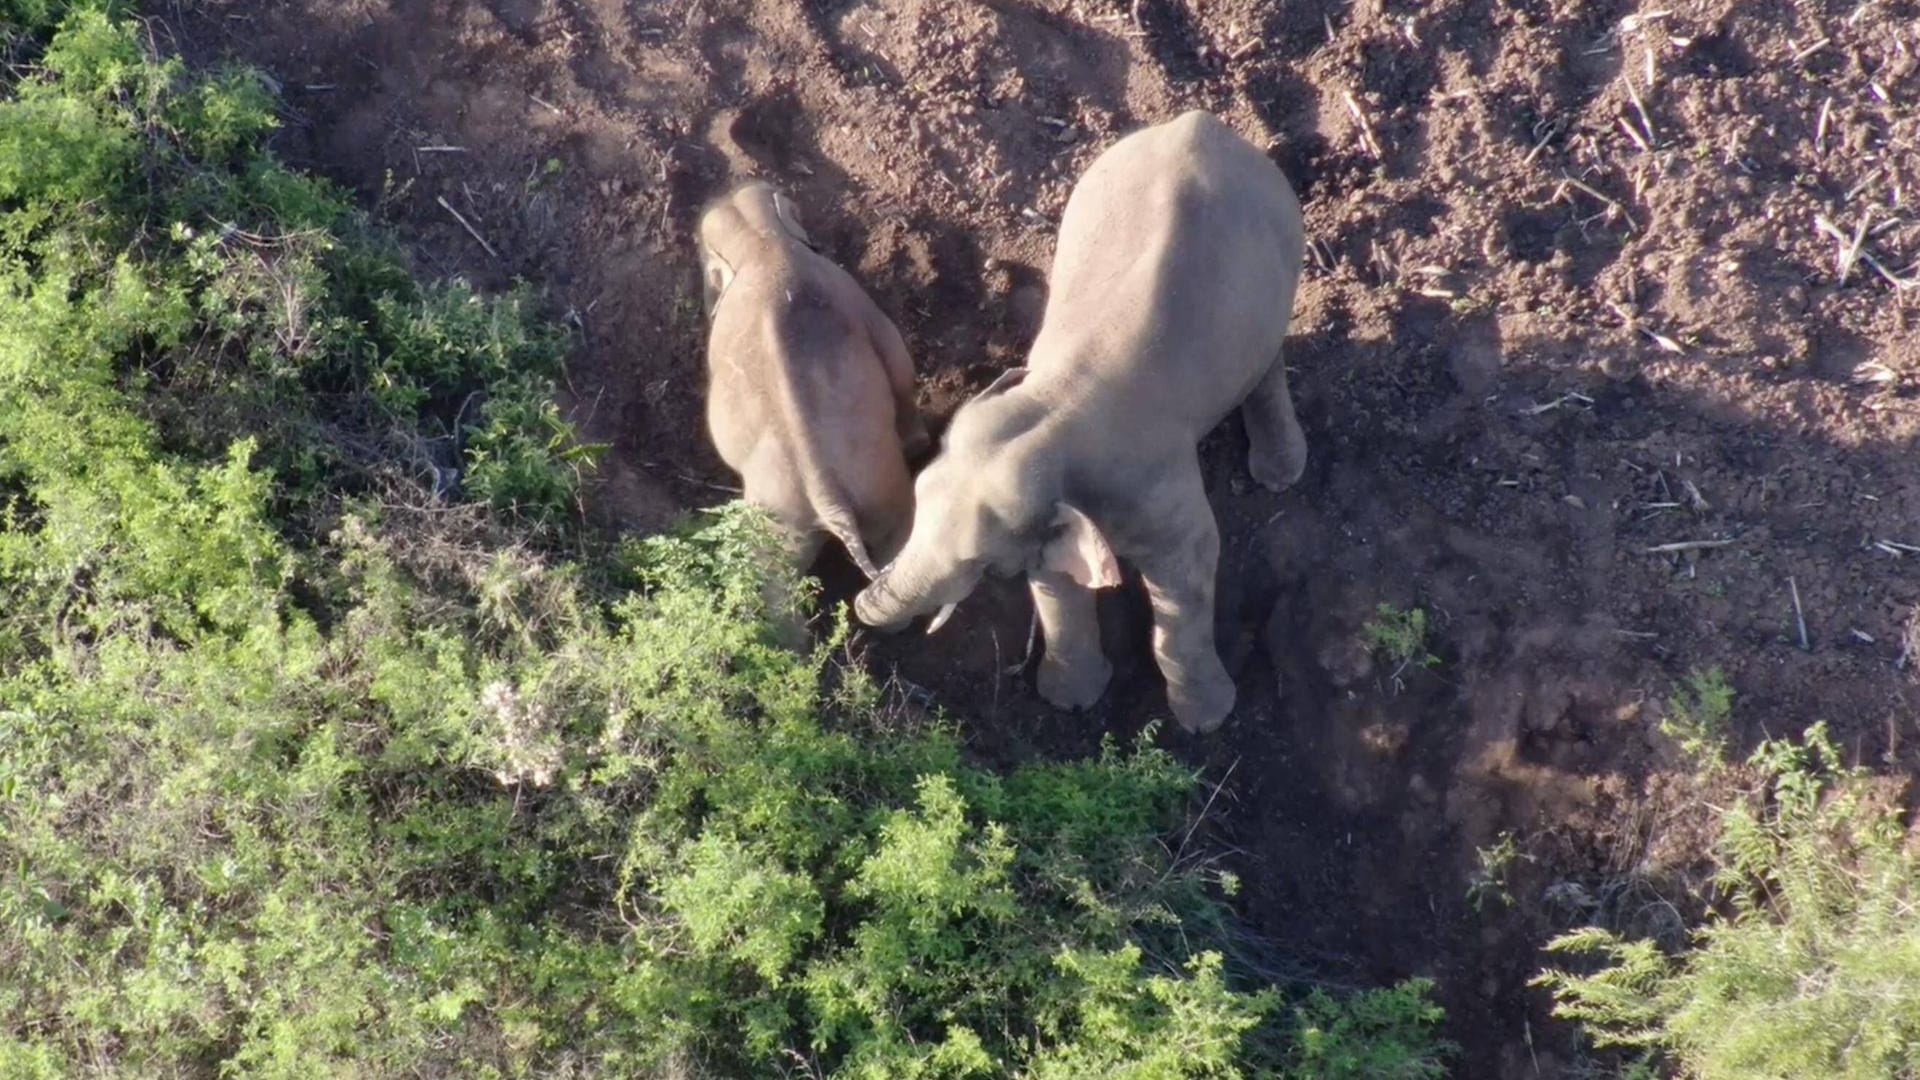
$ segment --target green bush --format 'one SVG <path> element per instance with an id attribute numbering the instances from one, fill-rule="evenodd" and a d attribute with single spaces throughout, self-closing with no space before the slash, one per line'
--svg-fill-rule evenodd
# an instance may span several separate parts
<path id="1" fill-rule="evenodd" d="M 336 540 L 347 601 L 331 635 L 299 616 L 264 613 L 233 636 L 204 633 L 189 647 L 136 635 L 51 643 L 56 656 L 7 680 L 0 719 L 9 877 L 0 897 L 8 938 L 0 1017 L 22 1050 L 74 1065 L 104 1058 L 134 1076 L 211 1061 L 272 1076 L 325 1063 L 389 1076 L 428 1067 L 477 1072 L 658 1069 L 682 1060 L 735 1076 L 802 1059 L 846 1077 L 1005 1075 L 1023 1063 L 1043 1076 L 1091 1062 L 1129 1063 L 1151 1076 L 1235 1075 L 1241 1040 L 1271 1001 L 1229 989 L 1211 952 L 1145 958 L 1134 934 L 1204 902 L 1197 875 L 1170 864 L 1157 838 L 1176 824 L 1193 777 L 1151 748 L 999 776 L 964 765 L 951 733 L 898 716 L 860 676 L 774 646 L 755 569 L 771 547 L 737 514 L 689 538 L 651 541 L 635 557 L 646 588 L 600 612 L 564 571 L 525 555 L 470 553 L 468 604 L 418 590 L 377 527 L 349 518 Z"/>
<path id="2" fill-rule="evenodd" d="M 272 103 L 245 72 L 197 78 L 152 57 L 98 3 L 8 5 L 8 49 L 66 19 L 0 106 L 0 1076 L 819 1075 L 858 1077 L 1232 1077 L 1274 1068 L 1299 1036 L 1304 1060 L 1369 1061 L 1368 1038 L 1426 1037 L 1434 1016 L 1417 984 L 1345 1005 L 1315 996 L 1289 1027 L 1274 991 L 1244 984 L 1208 938 L 1225 919 L 1204 866 L 1161 841 L 1181 823 L 1196 777 L 1150 744 L 1000 773 L 967 762 L 954 731 L 895 702 L 841 656 L 846 628 L 808 654 L 784 648 L 770 597 L 810 598 L 779 566 L 765 521 L 737 506 L 683 535 L 618 546 L 580 532 L 566 560 L 547 542 L 573 498 L 582 454 L 549 394 L 562 343 L 531 316 L 529 298 L 416 285 L 394 253 L 329 187 L 284 170 L 262 147 Z M 442 475 L 458 469 L 473 503 Z"/>
<path id="3" fill-rule="evenodd" d="M 130 28 L 85 4 L 75 9 L 0 107 L 0 367 L 11 391 L 5 404 L 20 431 L 9 468 L 72 468 L 86 446 L 118 447 L 143 436 L 85 430 L 99 412 L 87 403 L 113 390 L 141 390 L 139 406 L 123 423 L 152 430 L 157 449 L 205 457 L 253 435 L 259 467 L 275 477 L 275 516 L 324 518 L 343 492 L 386 490 L 400 482 L 447 491 L 460 476 L 482 497 L 542 524 L 568 520 L 590 449 L 578 445 L 550 399 L 565 342 L 534 317 L 526 294 L 487 301 L 460 284 L 417 287 L 395 248 L 371 231 L 341 193 L 277 164 L 261 141 L 275 125 L 272 99 L 259 78 L 241 70 L 190 79 L 178 63 L 145 57 Z"/>
<path id="4" fill-rule="evenodd" d="M 1342 1001 L 1316 989 L 1292 1009 L 1286 1080 L 1438 1080 L 1447 1074 L 1444 1059 L 1451 1050 L 1450 1044 L 1436 1038 L 1435 1030 L 1444 1018 L 1443 1010 L 1430 1000 L 1431 981 L 1414 978 L 1394 987 L 1362 992 Z"/>
<path id="5" fill-rule="evenodd" d="M 1750 759 L 1763 789 L 1724 813 L 1719 875 L 1730 910 L 1697 932 L 1688 950 L 1670 957 L 1649 940 L 1628 940 L 1595 927 L 1561 937 L 1549 946 L 1554 952 L 1599 959 L 1600 969 L 1583 975 L 1552 969 L 1538 979 L 1557 996 L 1556 1014 L 1584 1022 L 1599 1045 L 1615 1045 L 1666 1058 L 1683 1076 L 1704 1080 L 1876 1080 L 1920 1075 L 1920 864 L 1904 838 L 1894 799 L 1861 771 L 1845 769 L 1822 724 L 1797 741 L 1768 741 Z"/>
<path id="6" fill-rule="evenodd" d="M 1675 740 L 1686 755 L 1705 769 L 1712 771 L 1723 765 L 1731 734 L 1732 688 L 1718 667 L 1702 671 L 1690 672 L 1680 690 L 1668 701 L 1667 714 L 1660 724 L 1662 733 Z"/>

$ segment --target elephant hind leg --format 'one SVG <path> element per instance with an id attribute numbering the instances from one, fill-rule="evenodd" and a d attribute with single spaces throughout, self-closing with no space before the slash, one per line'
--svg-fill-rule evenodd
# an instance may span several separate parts
<path id="1" fill-rule="evenodd" d="M 743 500 L 764 509 L 773 520 L 775 547 L 769 553 L 780 565 L 768 566 L 762 590 L 763 615 L 777 642 L 796 651 L 808 647 L 807 617 L 802 599 L 794 588 L 812 567 L 826 539 L 802 492 L 783 466 L 759 460 L 743 474 Z"/>
<path id="2" fill-rule="evenodd" d="M 1249 438 L 1249 469 L 1255 480 L 1274 492 L 1284 490 L 1297 481 L 1305 470 L 1307 455 L 1306 439 L 1294 411 L 1283 357 L 1276 356 L 1270 368 L 1243 405 L 1242 411 Z"/>
<path id="3" fill-rule="evenodd" d="M 1145 581 L 1153 613 L 1153 645 L 1155 657 L 1165 679 L 1170 707 L 1181 727 L 1197 735 L 1217 730 L 1232 710 L 1236 696 L 1235 684 L 1219 657 L 1214 637 L 1215 592 L 1220 544 L 1218 528 L 1201 483 L 1196 460 L 1184 477 L 1156 492 L 1151 505 L 1160 513 L 1163 526 L 1158 536 L 1135 559 Z"/>

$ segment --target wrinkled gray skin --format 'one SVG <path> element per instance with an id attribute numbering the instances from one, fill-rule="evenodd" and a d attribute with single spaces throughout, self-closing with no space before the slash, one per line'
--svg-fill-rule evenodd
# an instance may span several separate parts
<path id="1" fill-rule="evenodd" d="M 906 537 L 913 514 L 913 487 L 907 459 L 922 452 L 930 441 L 914 404 L 912 363 L 898 330 L 846 271 L 812 249 L 790 198 L 762 181 L 740 186 L 705 209 L 698 230 L 706 304 L 710 320 L 708 426 L 721 458 L 742 477 L 745 500 L 766 508 L 785 531 L 796 568 L 805 571 L 828 535 L 838 539 L 869 578 L 877 574 L 875 560 L 889 560 Z"/>
<path id="2" fill-rule="evenodd" d="M 937 610 L 941 620 L 986 574 L 1027 573 L 1046 644 L 1037 689 L 1053 705 L 1086 708 L 1101 696 L 1112 670 L 1100 648 L 1094 589 L 1119 583 L 1115 556 L 1137 565 L 1149 591 L 1154 621 L 1153 646 L 1176 720 L 1190 732 L 1216 730 L 1234 706 L 1235 688 L 1216 651 L 1213 629 L 1219 534 L 1202 482 L 1196 443 L 1237 406 L 1244 411 L 1252 476 L 1274 491 L 1290 486 L 1303 472 L 1307 452 L 1279 356 L 1303 259 L 1303 228 L 1298 202 L 1282 173 L 1262 154 L 1210 114 L 1196 111 L 1124 138 L 1097 158 L 1077 185 L 1063 214 L 1045 315 L 1026 367 L 1009 372 L 956 413 L 940 455 L 918 477 L 916 522 L 906 546 L 856 598 L 856 613 L 867 624 L 890 629 Z"/>

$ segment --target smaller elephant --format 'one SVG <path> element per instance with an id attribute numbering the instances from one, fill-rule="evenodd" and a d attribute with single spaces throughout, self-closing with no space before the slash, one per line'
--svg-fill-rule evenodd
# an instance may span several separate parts
<path id="1" fill-rule="evenodd" d="M 905 539 L 914 512 L 910 460 L 929 446 L 928 434 L 914 403 L 913 366 L 901 334 L 849 274 L 813 248 L 790 197 L 763 181 L 751 181 L 730 191 L 704 210 L 698 228 L 706 310 L 710 321 L 707 426 L 721 457 L 742 479 L 745 500 L 766 509 L 782 528 L 798 570 L 811 566 L 826 535 L 838 539 L 869 579 Z"/>
<path id="2" fill-rule="evenodd" d="M 856 597 L 856 614 L 867 624 L 888 629 L 937 610 L 935 629 L 986 573 L 1026 573 L 1045 641 L 1037 688 L 1055 706 L 1085 708 L 1101 696 L 1112 672 L 1100 644 L 1094 589 L 1119 584 L 1118 557 L 1135 563 L 1146 583 L 1154 616 L 1153 646 L 1176 721 L 1192 732 L 1217 729 L 1232 709 L 1236 689 L 1215 648 L 1213 620 L 1219 534 L 1203 485 L 1196 443 L 1236 407 L 1242 410 L 1250 442 L 1249 465 L 1255 479 L 1275 491 L 1294 483 L 1305 469 L 1306 449 L 1280 355 L 1302 263 L 1304 236 L 1300 207 L 1285 177 L 1265 155 L 1208 113 L 1195 111 L 1127 136 L 1101 154 L 1076 184 L 1062 218 L 1045 313 L 1026 367 L 1010 371 L 955 413 L 941 453 L 917 479 L 917 515 L 903 551 Z"/>

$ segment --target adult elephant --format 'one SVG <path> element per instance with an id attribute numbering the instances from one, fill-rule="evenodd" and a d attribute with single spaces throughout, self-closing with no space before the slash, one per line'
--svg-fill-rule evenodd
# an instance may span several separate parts
<path id="1" fill-rule="evenodd" d="M 916 480 L 916 516 L 907 544 L 856 598 L 856 614 L 869 625 L 894 630 L 918 615 L 938 612 L 934 630 L 985 574 L 1027 573 L 1046 642 L 1037 687 L 1047 701 L 1064 708 L 1088 707 L 1103 693 L 1112 671 L 1100 648 L 1094 589 L 1120 583 L 1116 556 L 1137 565 L 1151 595 L 1154 650 L 1176 721 L 1192 732 L 1214 731 L 1232 710 L 1236 690 L 1215 649 L 1213 621 L 1219 534 L 1202 482 L 1196 443 L 1236 407 L 1244 409 L 1253 477 L 1275 491 L 1294 483 L 1305 467 L 1306 451 L 1280 355 L 1302 262 L 1303 229 L 1298 201 L 1278 167 L 1214 116 L 1197 110 L 1125 137 L 1098 157 L 1073 190 L 1061 224 L 1045 315 L 1026 367 L 1011 370 L 956 412 L 941 453 Z"/>

